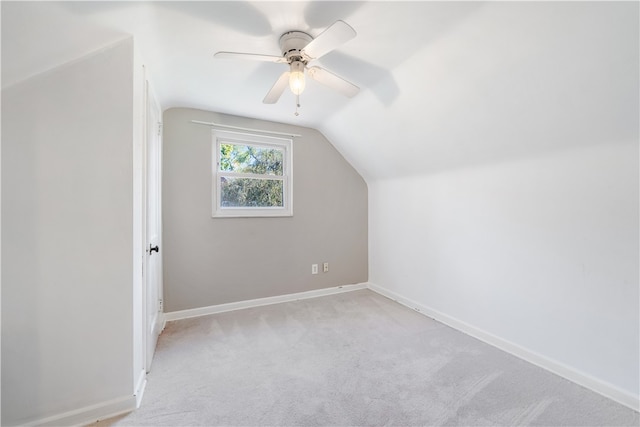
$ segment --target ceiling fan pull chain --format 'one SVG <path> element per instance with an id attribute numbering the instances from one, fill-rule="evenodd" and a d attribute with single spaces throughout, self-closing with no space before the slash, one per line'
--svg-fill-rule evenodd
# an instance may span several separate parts
<path id="1" fill-rule="evenodd" d="M 295 116 L 299 116 L 298 108 L 300 107 L 299 94 L 297 94 L 296 97 L 296 105 Z"/>

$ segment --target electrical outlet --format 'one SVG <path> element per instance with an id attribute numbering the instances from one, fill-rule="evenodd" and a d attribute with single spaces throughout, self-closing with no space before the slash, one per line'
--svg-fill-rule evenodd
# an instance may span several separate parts
<path id="1" fill-rule="evenodd" d="M 318 274 L 318 264 L 312 264 L 312 269 L 311 273 L 314 274 Z"/>
<path id="2" fill-rule="evenodd" d="M 326 261 L 323 265 L 323 271 L 324 273 L 329 272 L 329 263 L 327 262 Z"/>

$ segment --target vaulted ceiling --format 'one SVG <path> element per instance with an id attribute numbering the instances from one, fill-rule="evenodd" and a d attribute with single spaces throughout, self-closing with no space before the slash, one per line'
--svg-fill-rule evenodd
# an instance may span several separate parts
<path id="1" fill-rule="evenodd" d="M 250 2 L 237 1 L 167 2 L 2 2 L 2 88 L 133 35 L 148 68 L 148 73 L 162 107 L 191 107 L 255 118 L 318 128 L 368 180 L 412 174 L 432 173 L 451 168 L 482 164 L 582 145 L 638 138 L 638 2 L 351 2 L 336 1 Z M 316 62 L 361 87 L 361 92 L 350 100 L 311 80 L 301 98 L 300 116 L 294 116 L 295 98 L 288 90 L 275 105 L 264 105 L 261 100 L 287 66 L 281 64 L 212 58 L 216 51 L 234 51 L 280 55 L 278 39 L 285 31 L 300 30 L 316 36 L 338 19 L 348 22 L 359 35 Z"/>

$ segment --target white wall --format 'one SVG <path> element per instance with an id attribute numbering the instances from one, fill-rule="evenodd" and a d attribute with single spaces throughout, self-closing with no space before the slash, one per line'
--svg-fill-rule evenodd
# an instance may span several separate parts
<path id="1" fill-rule="evenodd" d="M 433 7 L 436 13 L 423 13 L 429 36 L 416 39 L 416 51 L 398 62 L 385 79 L 361 92 L 320 128 L 367 181 L 369 188 L 369 215 L 370 281 L 470 326 L 519 345 L 593 378 L 599 384 L 607 383 L 638 406 L 638 194 L 639 68 L 640 60 L 638 2 L 484 2 L 439 4 L 453 19 L 445 20 L 433 3 L 419 2 L 398 6 L 426 12 Z M 385 101 L 378 95 L 395 84 L 397 96 Z M 360 31 L 366 23 L 349 21 Z"/>
<path id="2" fill-rule="evenodd" d="M 106 402 L 128 404 L 133 397 L 132 367 L 133 187 L 133 41 L 129 40 L 2 90 L 2 425 L 12 425 L 42 419 Z"/>
<path id="3" fill-rule="evenodd" d="M 384 180 L 370 184 L 370 281 L 418 303 L 583 373 L 637 398 L 639 387 L 639 229 L 638 142 L 631 140 L 547 153 L 523 159 L 427 175 Z"/>

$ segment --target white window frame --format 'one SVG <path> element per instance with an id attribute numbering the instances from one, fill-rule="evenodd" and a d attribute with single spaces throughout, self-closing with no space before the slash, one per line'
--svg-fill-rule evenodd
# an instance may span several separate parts
<path id="1" fill-rule="evenodd" d="M 213 129 L 212 148 L 212 218 L 246 217 L 286 217 L 293 216 L 293 181 L 292 177 L 293 163 L 293 145 L 291 139 L 248 133 Z M 221 177 L 225 176 L 238 177 L 251 177 L 251 174 L 239 174 L 231 172 L 220 171 L 220 144 L 228 143 L 268 148 L 277 148 L 283 150 L 283 176 L 277 178 L 283 180 L 283 207 L 220 207 L 221 183 Z"/>

